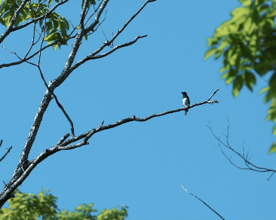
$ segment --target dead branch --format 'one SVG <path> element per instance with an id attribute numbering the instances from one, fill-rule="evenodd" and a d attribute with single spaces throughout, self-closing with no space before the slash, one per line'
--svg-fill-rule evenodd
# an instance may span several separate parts
<path id="1" fill-rule="evenodd" d="M 246 154 L 245 151 L 244 147 L 243 149 L 243 153 L 240 153 L 233 148 L 232 147 L 230 144 L 229 137 L 229 130 L 230 126 L 229 123 L 229 119 L 227 117 L 228 124 L 227 129 L 227 133 L 225 134 L 226 142 L 222 141 L 221 138 L 215 135 L 210 125 L 207 125 L 207 126 L 210 130 L 213 136 L 214 136 L 218 143 L 218 145 L 220 148 L 221 152 L 228 161 L 234 166 L 239 169 L 243 170 L 247 170 L 264 173 L 266 172 L 271 174 L 267 180 L 269 181 L 270 179 L 276 171 L 275 169 L 271 169 L 263 167 L 258 166 L 251 162 L 252 156 L 250 156 L 249 151 L 249 149 Z M 228 156 L 223 149 L 224 148 L 226 148 L 233 152 L 236 155 L 244 162 L 245 166 L 246 167 L 242 167 L 234 163 L 231 159 L 232 158 Z"/>
<path id="2" fill-rule="evenodd" d="M 12 145 L 9 149 L 8 147 L 7 150 L 5 154 L 0 158 L 0 162 L 5 158 L 12 148 Z M 2 146 L 3 140 L 1 140 L 0 143 L 0 148 Z"/>
<path id="3" fill-rule="evenodd" d="M 179 185 L 189 194 L 193 196 L 200 201 L 210 209 L 222 219 L 224 220 L 224 218 L 212 208 L 205 202 L 201 199 L 192 193 L 187 190 L 182 184 Z"/>
<path id="4" fill-rule="evenodd" d="M 71 135 L 66 134 L 58 141 L 56 145 L 47 149 L 31 161 L 26 160 L 24 163 L 20 164 L 19 169 L 16 170 L 13 177 L 0 194 L 0 207 L 5 203 L 1 202 L 10 195 L 12 194 L 13 190 L 17 188 L 28 176 L 35 167 L 49 156 L 54 154 L 60 151 L 66 150 L 70 150 L 90 144 L 87 141 L 95 134 L 101 131 L 110 129 L 132 121 L 144 122 L 156 117 L 159 117 L 178 112 L 193 108 L 200 105 L 218 103 L 218 100 L 210 101 L 210 98 L 205 101 L 190 106 L 185 108 L 184 107 L 177 109 L 151 115 L 147 117 L 143 118 L 139 118 L 135 116 L 123 119 L 119 121 L 109 125 L 103 126 L 104 121 L 96 128 L 94 128 L 78 136 L 72 137 L 65 141 Z M 210 96 L 212 97 L 218 90 L 218 89 Z"/>
<path id="5" fill-rule="evenodd" d="M 112 53 L 118 49 L 124 47 L 129 46 L 136 42 L 138 39 L 146 37 L 148 35 L 138 36 L 132 41 L 114 47 L 114 48 L 107 52 L 100 55 L 98 55 L 104 48 L 112 44 L 115 40 L 123 31 L 130 23 L 145 7 L 148 3 L 156 1 L 157 0 L 147 0 L 133 16 L 125 23 L 121 29 L 117 31 L 117 32 L 110 40 L 106 40 L 98 49 L 89 55 L 77 62 L 71 69 L 73 70 L 75 69 L 84 63 L 89 60 L 102 58 Z M 100 6 L 100 8 L 92 24 L 88 26 L 85 30 L 84 34 L 87 34 L 89 31 L 93 31 L 96 26 L 99 22 L 99 17 L 103 10 Z M 102 4 L 105 5 L 108 3 L 104 0 L 103 0 Z"/>

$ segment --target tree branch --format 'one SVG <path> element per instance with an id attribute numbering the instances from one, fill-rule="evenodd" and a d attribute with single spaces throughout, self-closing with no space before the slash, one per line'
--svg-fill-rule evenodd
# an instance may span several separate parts
<path id="1" fill-rule="evenodd" d="M 112 53 L 121 48 L 129 46 L 135 43 L 138 39 L 143 38 L 148 36 L 146 35 L 142 35 L 144 36 L 138 36 L 132 41 L 118 45 L 113 48 L 109 51 L 105 53 L 95 56 L 99 51 L 98 50 L 89 55 L 76 63 L 77 64 L 73 65 L 71 69 L 72 71 L 79 67 L 81 65 L 90 60 L 103 58 L 104 57 L 111 54 Z M 105 47 L 111 44 L 111 41 L 106 41 L 103 45 Z M 103 49 L 102 47 L 101 51 Z"/>
<path id="2" fill-rule="evenodd" d="M 44 14 L 39 17 L 36 18 L 30 21 L 25 24 L 18 26 L 14 28 L 12 28 L 11 32 L 14 31 L 16 31 L 25 27 L 44 18 L 46 16 L 47 16 L 53 12 L 56 8 L 65 3 L 69 1 L 70 0 L 65 0 L 60 2 L 59 2 L 50 10 Z"/>
<path id="3" fill-rule="evenodd" d="M 72 121 L 67 113 L 63 107 L 58 100 L 56 94 L 55 96 L 54 92 L 49 89 L 43 74 L 41 69 L 40 66 L 41 55 L 41 51 L 45 36 L 46 32 L 46 29 L 44 29 L 43 36 L 41 40 L 40 48 L 39 53 L 38 59 L 38 63 L 37 65 L 33 64 L 33 65 L 37 66 L 38 69 L 40 73 L 40 75 L 44 83 L 44 84 L 48 90 L 53 96 L 54 97 L 56 102 L 58 106 L 62 111 L 65 116 L 69 122 L 71 127 L 71 132 L 72 136 L 75 136 L 74 130 L 74 126 Z M 87 6 L 87 1 L 89 0 L 86 0 L 84 4 L 85 9 Z M 44 20 L 45 26 L 46 24 L 46 14 Z"/>
<path id="4" fill-rule="evenodd" d="M 263 167 L 258 166 L 249 161 L 251 160 L 251 158 L 249 154 L 249 150 L 245 155 L 244 148 L 242 154 L 238 152 L 233 148 L 232 147 L 229 142 L 229 130 L 230 126 L 229 123 L 229 119 L 227 119 L 228 123 L 227 130 L 227 132 L 225 136 L 226 138 L 226 143 L 221 140 L 220 137 L 216 136 L 213 131 L 210 125 L 207 125 L 207 126 L 210 130 L 213 136 L 214 136 L 218 143 L 218 145 L 220 148 L 221 152 L 230 163 L 234 166 L 239 169 L 245 170 L 249 170 L 257 172 L 262 172 L 262 173 L 266 172 L 271 173 L 270 177 L 266 179 L 269 181 L 270 179 L 276 171 L 275 169 L 271 169 Z M 245 167 L 238 166 L 238 165 L 234 163 L 231 159 L 231 157 L 227 156 L 223 149 L 223 147 L 227 148 L 240 158 L 242 159 L 245 165 Z"/>
<path id="5" fill-rule="evenodd" d="M 0 158 L 0 162 L 5 158 L 12 148 L 12 145 L 9 149 L 8 147 L 7 150 L 5 154 Z M 1 140 L 0 143 L 0 148 L 3 142 L 3 140 Z"/>
<path id="6" fill-rule="evenodd" d="M 89 31 L 93 31 L 95 27 L 96 27 L 99 22 L 99 20 L 103 11 L 104 10 L 106 6 L 109 1 L 110 0 L 103 0 L 101 3 L 98 11 L 93 22 L 85 29 L 84 35 L 88 33 Z"/>
<path id="7" fill-rule="evenodd" d="M 71 150 L 89 144 L 87 141 L 95 134 L 101 131 L 111 129 L 126 123 L 134 121 L 143 122 L 147 121 L 153 118 L 160 117 L 165 115 L 183 111 L 205 104 L 209 104 L 218 103 L 218 100 L 210 101 L 210 98 L 205 101 L 195 104 L 185 108 L 184 107 L 177 109 L 168 111 L 161 113 L 153 114 L 147 117 L 143 118 L 139 118 L 135 116 L 123 119 L 119 121 L 109 125 L 103 126 L 104 121 L 95 129 L 91 129 L 91 130 L 78 136 L 72 137 L 66 141 L 70 134 L 65 134 L 57 143 L 55 146 L 49 148 L 44 151 L 34 159 L 31 161 L 26 161 L 19 166 L 19 169 L 16 170 L 11 180 L 5 187 L 0 194 L 0 208 L 5 203 L 1 203 L 1 201 L 6 201 L 12 193 L 14 189 L 16 189 L 27 177 L 30 173 L 38 164 L 51 155 L 57 152 L 64 150 Z M 218 89 L 211 95 L 213 96 L 218 90 Z M 81 140 L 79 143 L 74 143 L 78 141 Z"/>
<path id="8" fill-rule="evenodd" d="M 146 35 L 142 35 L 144 36 L 138 36 L 132 41 L 118 45 L 114 47 L 109 51 L 105 53 L 95 56 L 89 56 L 88 55 L 87 60 L 93 59 L 97 59 L 102 58 L 114 52 L 118 49 L 128 46 L 129 46 L 135 43 L 138 39 L 143 38 L 148 36 Z M 107 43 L 110 44 L 110 42 Z"/>
<path id="9" fill-rule="evenodd" d="M 52 95 L 55 89 L 63 83 L 74 69 L 72 66 L 77 53 L 86 30 L 84 27 L 84 21 L 86 14 L 86 7 L 88 0 L 85 0 L 83 6 L 80 16 L 80 21 L 78 33 L 74 37 L 74 41 L 70 53 L 63 70 L 59 76 L 48 84 L 46 90 L 36 114 L 33 122 L 26 142 L 24 146 L 17 166 L 10 181 L 5 186 L 0 195 L 0 209 L 8 199 L 12 197 L 12 193 L 27 177 L 34 168 L 41 162 L 49 156 L 61 150 L 70 150 L 88 144 L 88 139 L 92 137 L 93 134 L 103 130 L 112 128 L 131 121 L 146 121 L 152 118 L 179 111 L 186 110 L 183 108 L 163 113 L 155 114 L 143 119 L 139 119 L 134 116 L 129 119 L 125 119 L 111 125 L 103 126 L 103 122 L 95 129 L 93 129 L 84 134 L 77 137 L 72 136 L 67 142 L 66 140 L 69 136 L 68 134 L 64 135 L 58 142 L 56 145 L 44 151 L 32 161 L 28 161 L 29 154 L 34 142 L 43 118 L 44 114 L 48 107 L 52 98 Z M 93 23 L 89 26 L 92 30 L 98 23 L 101 15 L 109 0 L 103 0 Z M 43 49 L 41 45 L 39 52 L 36 52 L 40 54 Z M 99 53 L 108 44 L 104 44 L 104 47 L 97 52 Z M 200 105 L 200 103 L 196 104 L 187 108 L 195 107 L 196 105 Z M 156 1 L 154 0 L 148 0 L 146 3 Z M 76 143 L 79 139 L 84 139 L 77 143 Z M 130 21 L 122 28 L 124 29 Z M 118 32 L 115 36 L 119 36 Z M 45 80 L 42 73 L 42 78 Z M 111 38 L 115 39 L 116 37 Z M 209 103 L 216 102 L 214 101 Z"/>
<path id="10" fill-rule="evenodd" d="M 27 57 L 24 56 L 24 58 L 20 58 L 15 52 L 8 51 L 3 45 L 2 48 L 6 50 L 10 53 L 12 53 L 16 55 L 19 60 L 19 61 L 9 63 L 5 63 L 0 65 L 0 69 L 4 67 L 8 67 L 16 65 L 18 65 L 29 60 L 38 54 L 42 51 L 43 51 L 48 48 L 54 45 L 56 45 L 60 43 L 61 42 L 55 41 L 57 42 L 54 42 L 43 47 L 37 51 L 35 52 L 31 55 Z M 67 42 L 72 39 L 76 37 L 76 35 L 69 37 L 68 38 L 66 41 Z"/>
<path id="11" fill-rule="evenodd" d="M 224 220 L 224 218 L 212 208 L 206 203 L 201 199 L 187 190 L 182 184 L 179 185 L 188 193 L 193 196 L 200 201 L 210 209 L 222 219 Z"/>
<path id="12" fill-rule="evenodd" d="M 14 24 L 15 23 L 17 18 L 19 15 L 19 14 L 24 7 L 25 5 L 29 0 L 24 0 L 20 5 L 14 14 L 10 22 L 10 23 L 7 28 L 4 32 L 0 37 L 0 43 L 4 42 L 3 41 L 9 34 L 12 30 L 12 28 Z"/>
<path id="13" fill-rule="evenodd" d="M 104 57 L 112 53 L 118 49 L 124 47 L 131 45 L 136 42 L 139 38 L 143 38 L 147 36 L 148 35 L 138 36 L 133 40 L 133 41 L 119 45 L 115 47 L 111 50 L 107 52 L 100 55 L 96 56 L 98 54 L 107 46 L 111 45 L 115 40 L 123 31 L 129 24 L 142 10 L 148 3 L 156 1 L 157 0 L 147 0 L 133 16 L 125 23 L 121 29 L 117 31 L 117 32 L 109 41 L 107 40 L 95 51 L 86 57 L 77 62 L 71 69 L 73 70 L 77 68 L 88 60 L 97 59 Z M 102 8 L 102 11 L 100 6 L 100 9 L 98 13 L 95 18 L 94 22 L 87 28 L 85 29 L 85 33 L 88 33 L 89 31 L 93 31 L 93 30 L 97 24 L 98 24 L 99 20 L 98 14 L 101 14 L 103 10 Z"/>
<path id="14" fill-rule="evenodd" d="M 96 133 L 101 131 L 110 129 L 132 121 L 143 122 L 150 120 L 150 119 L 162 116 L 169 114 L 176 113 L 176 112 L 185 111 L 186 109 L 190 109 L 204 104 L 208 104 L 219 103 L 219 101 L 218 100 L 210 101 L 210 98 L 205 101 L 198 103 L 196 103 L 188 107 L 184 108 L 184 107 L 177 109 L 155 114 L 153 114 L 147 117 L 143 118 L 139 118 L 134 115 L 130 117 L 126 118 L 114 123 L 108 125 L 102 126 L 103 122 L 100 127 L 99 127 L 93 131 L 93 128 L 92 130 L 80 135 L 69 139 L 62 144 L 62 146 L 65 146 L 81 139 L 87 137 L 87 135 L 91 135 L 91 136 Z M 212 95 L 213 98 L 213 96 L 219 89 L 219 87 Z M 66 147 L 69 148 L 70 148 L 70 146 Z"/>
<path id="15" fill-rule="evenodd" d="M 27 2 L 31 0 L 26 0 L 24 1 L 23 1 L 15 13 L 10 23 L 5 32 L 1 35 L 0 40 L 0 44 L 11 32 L 16 31 L 25 27 L 29 25 L 42 19 L 46 16 L 50 14 L 59 6 L 67 2 L 69 0 L 65 0 L 58 3 L 50 10 L 44 14 L 39 17 L 34 19 L 30 21 L 25 24 L 18 26 L 14 28 L 13 29 L 14 22 L 15 24 L 16 19 L 19 15 L 20 12 L 24 7 Z"/>

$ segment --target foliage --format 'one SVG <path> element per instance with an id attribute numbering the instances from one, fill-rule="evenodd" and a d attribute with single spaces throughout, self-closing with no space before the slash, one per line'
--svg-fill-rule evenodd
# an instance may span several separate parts
<path id="1" fill-rule="evenodd" d="M 276 0 L 239 0 L 243 5 L 233 10 L 231 14 L 231 19 L 225 22 L 215 30 L 212 38 L 208 38 L 208 43 L 207 45 L 209 48 L 205 55 L 205 59 L 215 54 L 215 60 L 222 56 L 223 66 L 220 71 L 223 75 L 220 77 L 225 80 L 226 84 L 232 84 L 233 88 L 232 92 L 234 97 L 237 97 L 244 84 L 250 91 L 253 91 L 253 87 L 256 83 L 257 76 L 271 75 L 267 86 L 260 91 L 260 93 L 266 92 L 264 103 L 271 101 L 270 107 L 268 111 L 267 120 L 271 120 L 274 122 L 273 135 L 276 135 L 276 51 L 276 30 L 275 26 L 276 6 Z M 276 152 L 276 140 L 268 152 L 270 153 Z"/>
<path id="2" fill-rule="evenodd" d="M 61 45 L 67 45 L 67 41 L 69 37 L 68 30 L 69 32 L 69 24 L 66 18 L 55 12 L 51 11 L 50 7 L 54 0 L 47 1 L 43 1 L 39 0 L 37 1 L 28 1 L 20 12 L 15 21 L 14 26 L 14 30 L 21 28 L 29 22 L 35 21 L 34 23 L 39 26 L 41 31 L 40 34 L 42 34 L 45 30 L 45 35 L 44 39 L 48 44 L 53 43 L 53 48 L 56 49 L 58 45 L 59 49 Z M 0 0 L 0 23 L 7 27 L 9 26 L 13 17 L 20 6 L 24 2 L 21 0 Z M 89 9 L 91 5 L 95 5 L 96 4 L 95 0 L 89 0 L 87 7 Z M 60 0 L 55 0 L 56 3 L 60 3 Z"/>
<path id="3" fill-rule="evenodd" d="M 79 206 L 73 211 L 63 210 L 59 210 L 56 204 L 58 198 L 43 189 L 42 191 L 36 195 L 29 193 L 30 194 L 20 192 L 20 191 L 16 189 L 15 198 L 8 200 L 9 206 L 8 208 L 3 208 L 0 211 L 0 220 L 32 220 L 36 219 L 51 220 L 107 220 L 116 220 L 123 220 L 127 215 L 127 206 L 121 206 L 121 209 L 114 208 L 110 210 L 108 209 L 103 210 L 96 216 L 97 210 L 93 208 L 93 203 L 88 204 L 83 204 Z"/>

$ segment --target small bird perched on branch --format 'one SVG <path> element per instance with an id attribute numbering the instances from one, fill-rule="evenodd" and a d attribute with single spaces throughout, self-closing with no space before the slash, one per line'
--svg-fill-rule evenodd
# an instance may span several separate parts
<path id="1" fill-rule="evenodd" d="M 190 100 L 186 92 L 181 92 L 183 96 L 182 103 L 183 101 L 183 107 L 185 108 L 190 106 Z M 187 115 L 188 110 L 189 109 L 185 110 L 185 115 Z"/>

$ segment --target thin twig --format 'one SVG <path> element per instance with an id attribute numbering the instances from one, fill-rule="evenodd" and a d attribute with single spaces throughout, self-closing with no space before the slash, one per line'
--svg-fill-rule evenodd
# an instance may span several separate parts
<path id="1" fill-rule="evenodd" d="M 214 92 L 207 100 L 207 101 L 211 100 L 212 97 L 216 94 L 219 89 L 218 87 Z"/>
<path id="2" fill-rule="evenodd" d="M 228 161 L 234 166 L 239 169 L 244 170 L 249 170 L 257 172 L 262 172 L 262 173 L 266 172 L 270 172 L 272 173 L 268 179 L 266 180 L 270 180 L 270 179 L 276 171 L 276 169 L 271 169 L 263 167 L 258 166 L 254 164 L 251 162 L 250 161 L 252 157 L 249 153 L 249 149 L 246 154 L 243 146 L 243 153 L 240 153 L 233 148 L 232 147 L 230 144 L 229 137 L 230 132 L 229 131 L 230 126 L 229 124 L 229 120 L 227 117 L 228 122 L 227 131 L 226 135 L 225 133 L 224 135 L 226 139 L 226 143 L 221 140 L 220 137 L 216 136 L 213 131 L 210 125 L 207 125 L 207 126 L 210 130 L 213 136 L 214 136 L 218 143 L 218 145 L 220 148 L 221 152 Z M 223 147 L 224 147 L 232 151 L 236 155 L 244 161 L 245 167 L 242 167 L 234 163 L 231 159 L 231 157 L 227 156 L 223 149 Z"/>
<path id="3" fill-rule="evenodd" d="M 44 19 L 45 15 L 47 17 L 49 15 L 58 7 L 63 4 L 69 1 L 70 0 L 63 0 L 65 1 L 58 2 L 54 7 L 44 14 L 39 17 L 35 18 L 32 20 L 28 22 L 26 22 L 26 23 L 13 28 L 12 29 L 11 31 L 15 31 L 23 28 L 29 25 L 42 19 Z"/>
<path id="4" fill-rule="evenodd" d="M 17 17 L 19 16 L 21 15 L 19 15 L 22 9 L 23 9 L 25 5 L 29 0 L 25 0 L 21 2 L 21 3 L 15 12 L 11 20 L 10 21 L 9 25 L 8 25 L 6 30 L 4 32 L 0 37 L 0 43 L 4 42 L 3 41 L 9 34 L 12 30 L 13 26 L 16 21 Z"/>
<path id="5" fill-rule="evenodd" d="M 9 149 L 8 147 L 6 152 L 2 157 L 1 159 L 0 157 L 0 162 L 5 158 L 12 148 L 12 145 Z M 1 143 L 2 143 L 2 142 L 1 141 Z"/>
<path id="6" fill-rule="evenodd" d="M 165 115 L 174 113 L 187 110 L 204 104 L 209 104 L 218 103 L 218 100 L 211 101 L 207 99 L 208 100 L 198 103 L 196 103 L 190 106 L 185 108 L 183 107 L 178 109 L 166 111 L 165 112 L 153 114 L 144 118 L 139 118 L 134 115 L 130 117 L 120 120 L 114 123 L 103 126 L 103 122 L 97 129 L 92 129 L 92 130 L 78 136 L 74 137 L 72 137 L 63 143 L 62 146 L 64 146 L 64 148 L 71 149 L 69 148 L 73 146 L 67 146 L 70 144 L 83 138 L 85 138 L 89 135 L 90 137 L 96 133 L 101 131 L 110 129 L 132 121 L 143 122 L 147 121 L 153 118 L 160 117 Z M 76 146 L 74 145 L 73 147 L 75 148 Z M 86 142 L 87 141 L 83 142 L 86 143 Z"/>
<path id="7" fill-rule="evenodd" d="M 98 10 L 100 7 L 102 3 L 103 2 L 101 2 L 91 15 L 89 17 L 84 24 L 85 26 L 93 15 L 94 17 L 94 15 Z"/>
<path id="8" fill-rule="evenodd" d="M 179 185 L 189 194 L 193 196 L 200 201 L 210 209 L 222 219 L 224 220 L 224 218 L 212 208 L 205 202 L 201 199 L 192 193 L 187 190 L 182 184 Z"/>
<path id="9" fill-rule="evenodd" d="M 41 51 L 44 40 L 46 33 L 46 28 L 44 28 L 43 36 L 42 37 L 40 47 L 38 58 L 38 60 L 37 64 L 32 64 L 34 63 L 28 62 L 28 63 L 33 65 L 37 67 L 40 73 L 40 75 L 44 83 L 44 84 L 48 90 L 53 96 L 58 106 L 62 111 L 69 122 L 71 127 L 71 132 L 72 136 L 75 136 L 74 130 L 74 126 L 72 121 L 67 113 L 63 107 L 58 100 L 57 97 L 52 90 L 50 90 L 47 84 L 44 76 L 40 67 L 41 55 L 42 55 Z M 44 24 L 46 24 L 46 18 L 47 16 L 45 14 L 44 20 Z M 48 6 L 49 8 L 49 5 Z"/>
<path id="10" fill-rule="evenodd" d="M 157 0 L 147 0 L 138 10 L 123 26 L 110 40 L 106 40 L 98 49 L 89 55 L 79 61 L 74 65 L 71 68 L 72 71 L 84 63 L 89 60 L 102 58 L 112 53 L 118 49 L 124 47 L 134 44 L 138 39 L 146 37 L 148 35 L 138 36 L 132 41 L 119 45 L 116 46 L 111 50 L 105 53 L 98 55 L 102 50 L 108 46 L 112 45 L 115 40 L 123 31 L 129 24 L 145 7 L 148 3 L 156 1 Z M 108 1 L 109 0 L 103 0 L 102 5 L 101 5 L 97 14 L 92 24 L 88 26 L 85 30 L 86 35 L 89 31 L 93 31 L 96 26 L 99 22 L 99 17 L 102 13 L 103 11 L 103 7 L 105 7 Z"/>

